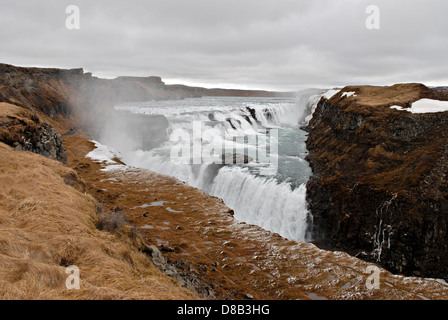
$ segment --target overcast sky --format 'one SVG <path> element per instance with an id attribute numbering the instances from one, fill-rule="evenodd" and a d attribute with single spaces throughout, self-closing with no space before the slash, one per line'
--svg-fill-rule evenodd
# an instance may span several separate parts
<path id="1" fill-rule="evenodd" d="M 210 87 L 227 87 L 281 90 L 298 90 L 308 87 L 330 87 L 354 84 L 376 84 L 385 85 L 402 82 L 422 82 L 428 85 L 448 85 L 448 0 L 370 0 L 220 0 L 131 0 L 127 1 L 99 0 L 82 1 L 48 0 L 0 0 L 0 62 L 23 66 L 74 68 L 81 67 L 99 77 L 110 78 L 122 75 L 137 76 L 159 75 L 167 82 Z M 66 29 L 66 8 L 70 5 L 77 5 L 80 10 L 80 30 Z M 369 30 L 364 23 L 369 15 L 365 12 L 368 5 L 376 5 L 380 10 L 380 30 Z"/>

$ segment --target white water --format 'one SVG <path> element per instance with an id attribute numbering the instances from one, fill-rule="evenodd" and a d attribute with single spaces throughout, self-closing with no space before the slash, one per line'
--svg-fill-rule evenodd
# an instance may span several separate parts
<path id="1" fill-rule="evenodd" d="M 278 154 L 271 154 L 272 159 L 278 160 L 278 170 L 272 175 L 262 175 L 260 169 L 266 167 L 267 163 L 254 161 L 249 163 L 220 166 L 212 164 L 176 164 L 170 158 L 170 151 L 177 143 L 168 141 L 160 147 L 152 150 L 136 150 L 122 152 L 121 160 L 131 166 L 146 168 L 156 172 L 173 176 L 212 195 L 222 198 L 226 204 L 235 211 L 235 219 L 257 225 L 288 238 L 298 240 L 310 240 L 307 231 L 307 221 L 311 218 L 307 210 L 305 183 L 311 173 L 306 161 L 305 132 L 299 129 L 299 125 L 310 119 L 310 115 L 324 92 L 315 90 L 306 92 L 294 99 L 252 98 L 222 98 L 210 97 L 172 101 L 137 103 L 118 106 L 117 109 L 144 114 L 163 114 L 169 121 L 171 130 L 182 128 L 191 132 L 194 140 L 202 145 L 214 144 L 194 137 L 193 133 L 199 134 L 198 129 L 192 126 L 193 121 L 201 121 L 202 129 L 210 129 L 214 136 L 224 138 L 224 145 L 234 145 L 231 137 L 260 136 L 260 130 L 267 127 L 279 129 L 278 142 Z M 236 146 L 236 153 L 244 153 L 241 144 Z M 249 145 L 248 149 L 264 149 L 259 145 Z M 113 144 L 113 139 L 109 139 L 108 145 Z M 112 146 L 121 151 L 119 146 Z"/>
<path id="2" fill-rule="evenodd" d="M 307 216 L 307 209 L 305 197 L 306 191 L 305 184 L 301 184 L 298 188 L 292 190 L 290 185 L 286 183 L 279 183 L 273 179 L 267 179 L 251 175 L 245 169 L 239 168 L 230 168 L 226 167 L 221 169 L 216 177 L 210 193 L 214 195 L 218 195 L 227 200 L 226 204 L 234 209 L 236 218 L 244 221 L 248 223 L 257 225 L 291 239 L 306 240 Z"/>

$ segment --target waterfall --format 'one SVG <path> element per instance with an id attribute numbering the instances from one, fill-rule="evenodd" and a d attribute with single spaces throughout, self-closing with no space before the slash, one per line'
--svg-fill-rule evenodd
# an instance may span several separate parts
<path id="1" fill-rule="evenodd" d="M 217 175 L 210 191 L 211 195 L 216 195 L 222 197 L 225 201 L 227 205 L 234 209 L 236 218 L 243 221 L 260 226 L 266 229 L 277 233 L 289 239 L 308 240 L 306 233 L 307 209 L 305 197 L 306 193 L 305 183 L 301 185 L 293 191 L 288 183 L 280 183 L 271 179 L 265 179 L 251 175 L 244 169 L 236 167 L 226 167 L 221 169 Z"/>
<path id="2" fill-rule="evenodd" d="M 235 139 L 242 137 L 264 137 L 263 130 L 279 129 L 280 133 L 278 154 L 271 154 L 271 157 L 279 162 L 278 172 L 271 175 L 261 174 L 261 168 L 266 164 L 254 161 L 228 165 L 218 165 L 214 163 L 174 163 L 169 157 L 175 142 L 167 141 L 161 147 L 150 150 L 135 150 L 123 153 L 121 159 L 129 165 L 146 168 L 156 172 L 173 176 L 214 196 L 222 198 L 227 205 L 234 210 L 236 219 L 259 226 L 288 238 L 298 240 L 309 240 L 306 233 L 309 216 L 307 209 L 305 184 L 311 172 L 304 158 L 306 154 L 305 139 L 307 134 L 299 129 L 299 123 L 305 125 L 324 91 L 320 90 L 307 90 L 298 95 L 296 99 L 272 98 L 224 98 L 208 97 L 178 101 L 148 102 L 122 105 L 115 108 L 141 114 L 153 114 L 164 115 L 170 122 L 170 131 L 185 129 L 193 138 L 185 143 L 193 145 L 197 143 L 209 146 L 214 143 L 204 140 L 199 131 L 207 129 L 211 136 L 222 138 L 224 145 L 233 148 L 234 152 L 244 154 L 244 147 L 251 152 L 267 151 L 258 144 L 249 144 L 235 143 Z M 200 122 L 201 128 L 191 125 L 196 122 Z"/>

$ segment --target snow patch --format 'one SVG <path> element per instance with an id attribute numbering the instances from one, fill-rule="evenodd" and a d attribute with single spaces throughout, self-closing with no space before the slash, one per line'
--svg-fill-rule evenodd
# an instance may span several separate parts
<path id="1" fill-rule="evenodd" d="M 122 169 L 127 166 L 119 164 L 112 159 L 116 158 L 120 158 L 121 156 L 120 152 L 110 147 L 103 145 L 97 141 L 91 140 L 95 145 L 95 149 L 88 153 L 85 157 L 91 159 L 95 162 L 101 163 L 106 166 L 101 169 L 101 171 L 110 171 L 120 169 Z"/>
<path id="2" fill-rule="evenodd" d="M 347 97 L 347 98 L 352 96 L 356 97 L 356 92 L 352 91 L 354 92 L 344 92 L 342 95 L 342 97 Z"/>
<path id="3" fill-rule="evenodd" d="M 405 111 L 413 113 L 429 113 L 444 112 L 448 111 L 448 101 L 442 101 L 430 99 L 422 99 L 417 101 L 412 104 L 411 108 L 405 108 L 398 106 L 392 106 L 389 108 L 404 111 Z"/>

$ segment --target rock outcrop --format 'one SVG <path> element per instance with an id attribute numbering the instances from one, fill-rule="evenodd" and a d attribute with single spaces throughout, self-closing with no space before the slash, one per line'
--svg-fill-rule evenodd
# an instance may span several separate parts
<path id="1" fill-rule="evenodd" d="M 20 151 L 30 151 L 61 162 L 66 163 L 67 157 L 64 141 L 59 133 L 50 125 L 42 120 L 34 113 L 26 109 L 5 103 L 0 103 L 0 141 Z"/>
<path id="2" fill-rule="evenodd" d="M 313 173 L 307 185 L 307 197 L 314 222 L 313 231 L 317 244 L 335 249 L 341 249 L 361 258 L 378 263 L 394 272 L 410 275 L 419 275 L 430 277 L 448 278 L 448 183 L 448 112 L 416 114 L 389 108 L 393 106 L 410 107 L 413 102 L 423 98 L 448 100 L 448 92 L 430 89 L 420 84 L 403 84 L 389 87 L 346 87 L 329 99 L 321 99 L 307 128 L 309 134 L 307 142 L 309 153 L 308 157 Z"/>

